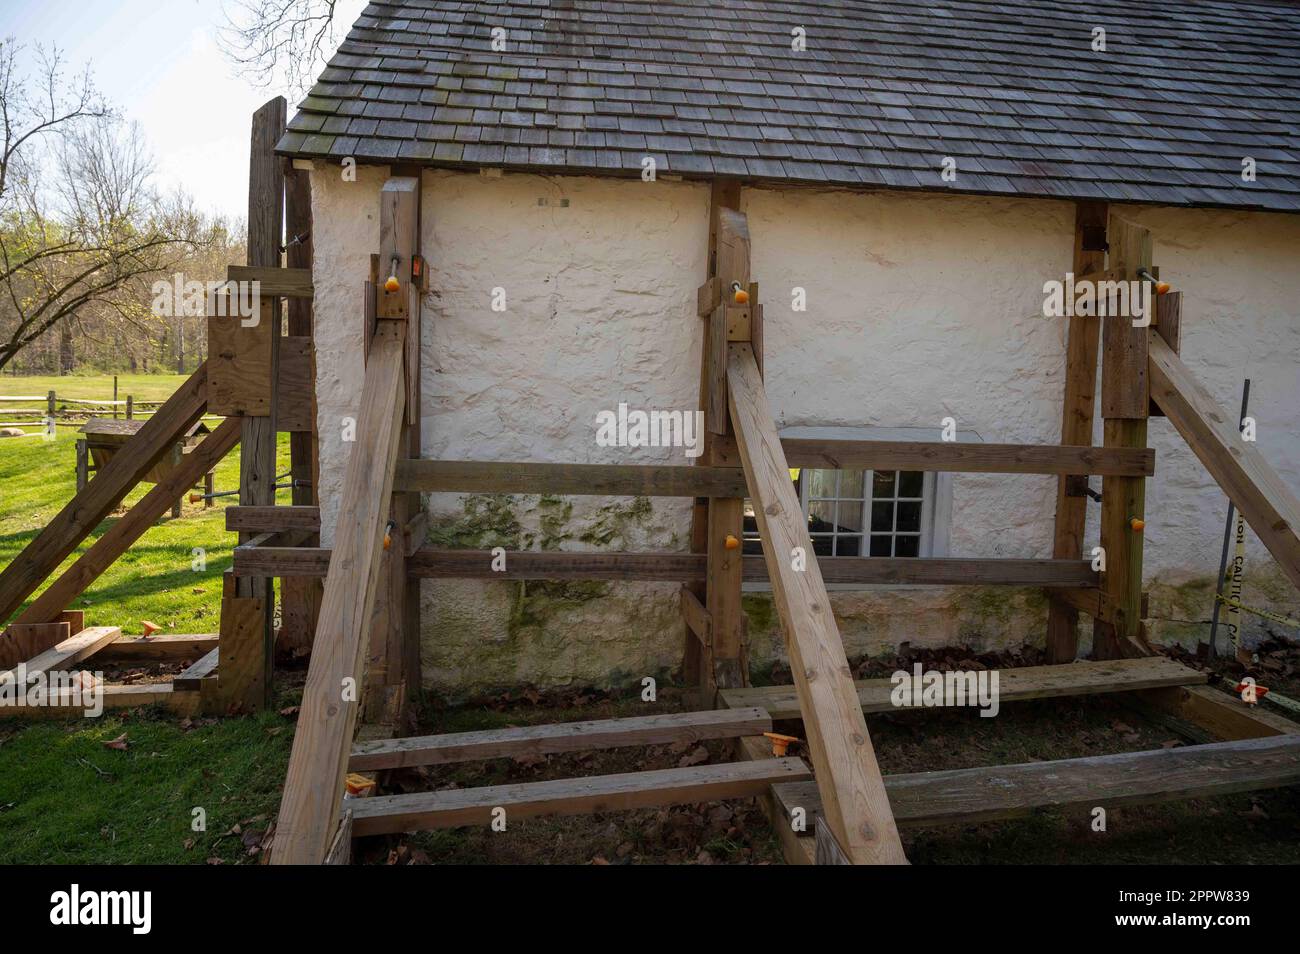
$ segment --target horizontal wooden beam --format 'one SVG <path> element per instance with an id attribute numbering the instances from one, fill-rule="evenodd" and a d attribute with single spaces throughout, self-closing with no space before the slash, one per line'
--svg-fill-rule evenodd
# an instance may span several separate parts
<path id="1" fill-rule="evenodd" d="M 1048 559 L 951 558 L 819 557 L 818 562 L 826 584 L 915 585 L 980 585 L 1092 587 L 1098 585 L 1098 575 L 1087 560 Z M 766 581 L 766 573 L 761 557 L 747 555 L 745 562 L 745 581 Z"/>
<path id="2" fill-rule="evenodd" d="M 198 714 L 200 706 L 200 693 L 191 691 L 176 691 L 170 683 L 158 684 L 106 685 L 99 688 L 105 712 L 152 705 L 162 706 L 174 715 L 193 716 Z M 47 718 L 54 719 L 82 718 L 86 711 L 87 694 L 82 693 L 80 699 L 67 690 L 53 693 L 39 705 L 28 705 L 23 699 L 5 707 L 2 714 L 17 716 L 27 719 Z"/>
<path id="3" fill-rule="evenodd" d="M 1300 782 L 1300 734 L 1042 762 L 885 776 L 885 785 L 897 823 L 911 827 L 979 823 L 1020 817 L 1041 809 L 1078 810 L 1209 797 L 1287 786 Z M 793 809 L 803 808 L 809 834 L 822 807 L 815 783 L 781 783 L 772 790 L 788 825 Z"/>
<path id="4" fill-rule="evenodd" d="M 702 466 L 569 464 L 528 462 L 455 461 L 405 459 L 398 462 L 394 491 L 509 493 L 621 496 L 736 497 L 746 494 L 743 472 L 738 468 L 719 468 Z"/>
<path id="5" fill-rule="evenodd" d="M 763 710 L 754 708 L 661 714 L 629 718 L 517 727 L 431 736 L 376 740 L 354 744 L 349 763 L 349 771 L 372 771 L 488 759 L 530 757 L 559 753 L 737 737 L 771 731 L 771 719 Z"/>
<path id="6" fill-rule="evenodd" d="M 96 653 L 96 661 L 116 664 L 139 663 L 179 662 L 189 660 L 197 660 L 218 645 L 219 638 L 218 634 L 174 634 L 140 638 L 123 637 L 109 643 Z"/>
<path id="7" fill-rule="evenodd" d="M 1151 689 L 1137 695 L 1144 704 L 1201 728 L 1215 738 L 1233 740 L 1245 739 L 1300 732 L 1300 724 L 1269 710 L 1266 703 L 1250 705 L 1235 697 L 1208 686 L 1195 685 Z"/>
<path id="8" fill-rule="evenodd" d="M 261 533 L 294 530 L 318 532 L 320 527 L 320 509 L 315 506 L 230 506 L 225 509 L 226 530 L 233 532 Z"/>
<path id="9" fill-rule="evenodd" d="M 851 468 L 892 470 L 1122 476 L 1151 476 L 1154 472 L 1155 450 L 1088 446 L 936 442 L 832 440 L 784 438 L 781 443 L 790 466 L 835 469 Z"/>
<path id="10" fill-rule="evenodd" d="M 494 555 L 488 550 L 456 550 L 420 548 L 410 556 L 407 575 L 417 578 L 540 579 L 596 579 L 656 581 L 691 581 L 705 577 L 706 555 L 688 553 L 511 551 L 506 554 L 504 571 L 493 570 Z M 873 585 L 1004 585 L 1046 587 L 1096 587 L 1098 576 L 1086 560 L 1019 560 L 947 558 L 876 558 L 838 557 L 817 560 L 826 583 Z M 326 548 L 243 546 L 234 549 L 235 576 L 324 576 L 331 552 Z M 767 582 L 767 571 L 762 557 L 748 556 L 743 559 L 744 579 L 749 582 Z"/>
<path id="11" fill-rule="evenodd" d="M 347 802 L 353 814 L 353 834 L 363 836 L 467 826 L 488 826 L 492 822 L 494 809 L 505 809 L 507 822 L 544 815 L 566 815 L 642 808 L 761 795 L 772 784 L 809 779 L 812 774 L 800 758 L 787 758 L 750 762 L 729 763 L 600 776 L 364 798 Z"/>
<path id="12" fill-rule="evenodd" d="M 1294 585 L 1300 588 L 1300 500 L 1258 450 L 1256 443 L 1243 441 L 1236 416 L 1222 409 L 1192 375 L 1177 354 L 1159 337 L 1152 337 L 1149 347 L 1150 394 L 1213 478 L 1239 510 Z"/>
<path id="13" fill-rule="evenodd" d="M 259 266 L 247 266 L 229 265 L 227 272 L 228 280 L 238 282 L 260 282 L 260 297 L 311 298 L 314 294 L 314 290 L 311 270 L 307 268 L 287 268 Z"/>
<path id="14" fill-rule="evenodd" d="M 1191 669 L 1165 657 L 1140 658 L 1005 669 L 999 671 L 999 703 L 1081 695 L 1091 695 L 1203 684 L 1207 678 L 1205 673 Z M 776 721 L 802 718 L 794 686 L 785 685 L 724 690 L 719 693 L 720 704 L 730 707 L 764 709 Z M 895 687 L 892 679 L 856 680 L 855 685 L 863 711 L 868 714 L 910 711 L 894 704 L 892 697 Z"/>

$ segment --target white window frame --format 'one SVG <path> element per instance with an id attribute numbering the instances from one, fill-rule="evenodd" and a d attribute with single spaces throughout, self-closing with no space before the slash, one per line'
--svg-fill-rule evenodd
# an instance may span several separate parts
<path id="1" fill-rule="evenodd" d="M 948 556 L 952 510 L 953 473 L 924 471 L 923 498 L 921 531 L 918 558 Z M 779 429 L 779 436 L 783 438 L 821 440 L 862 440 L 928 442 L 942 440 L 942 428 L 890 428 L 870 426 L 799 426 Z M 865 496 L 862 556 L 870 555 L 870 515 L 871 497 Z M 801 486 L 801 504 L 804 520 L 808 520 L 810 481 L 802 481 Z M 878 587 L 869 584 L 835 583 L 826 585 L 828 590 L 859 590 Z M 747 592 L 771 592 L 771 583 L 752 582 L 743 584 L 742 589 Z M 958 432 L 958 441 L 964 443 L 982 443 L 982 438 L 973 431 Z M 872 470 L 864 471 L 864 491 L 869 494 Z"/>

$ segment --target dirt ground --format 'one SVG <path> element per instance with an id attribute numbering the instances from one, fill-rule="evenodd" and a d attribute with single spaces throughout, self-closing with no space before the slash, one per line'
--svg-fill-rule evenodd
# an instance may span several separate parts
<path id="1" fill-rule="evenodd" d="M 1093 831 L 1088 815 L 1047 810 L 1017 821 L 908 830 L 902 837 L 913 864 L 1078 863 L 1218 864 L 1300 862 L 1300 789 L 1292 788 L 1204 800 L 1111 809 L 1104 832 Z M 781 862 L 778 840 L 753 799 L 564 818 L 527 819 L 510 823 L 507 832 L 463 829 L 363 841 L 359 861 L 381 864 L 627 864 L 642 863 L 765 864 Z M 881 768 L 887 774 L 1051 760 L 1192 744 L 1170 727 L 1126 704 L 1123 694 L 1007 704 L 996 719 L 981 719 L 974 710 L 916 711 L 870 716 L 868 722 Z M 436 767 L 392 774 L 386 792 L 419 791 L 647 770 L 731 760 L 731 742 L 719 741 Z M 525 689 L 477 699 L 455 708 L 427 698 L 418 731 L 436 733 L 684 710 L 681 691 L 668 686 L 651 707 L 634 697 L 589 690 L 544 693 Z M 1212 683 L 1225 692 L 1247 671 L 1278 692 L 1300 699 L 1300 647 L 1277 643 L 1261 647 L 1259 663 L 1249 670 L 1234 661 L 1209 664 L 1179 653 L 1181 662 L 1210 673 Z M 885 677 L 918 661 L 928 668 L 1009 668 L 1043 663 L 1033 650 L 1012 654 L 975 654 L 959 648 L 857 662 L 856 678 Z M 761 684 L 789 684 L 789 671 L 778 668 L 762 675 Z"/>

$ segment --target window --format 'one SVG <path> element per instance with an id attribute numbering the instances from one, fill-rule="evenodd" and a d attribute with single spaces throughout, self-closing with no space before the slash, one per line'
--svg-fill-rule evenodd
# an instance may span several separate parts
<path id="1" fill-rule="evenodd" d="M 790 472 L 816 554 L 823 557 L 925 557 L 946 555 L 952 494 L 950 474 L 914 471 L 876 471 L 853 469 L 792 468 Z M 843 427 L 800 427 L 781 430 L 782 437 L 858 440 L 938 440 L 938 430 Z M 750 499 L 745 501 L 743 553 L 762 554 L 758 528 Z M 963 439 L 978 441 L 979 437 L 968 432 Z M 757 584 L 751 588 L 768 588 Z"/>
<path id="2" fill-rule="evenodd" d="M 912 471 L 866 471 L 854 469 L 834 470 L 803 468 L 790 471 L 817 556 L 916 557 L 930 555 L 932 513 L 934 474 Z M 757 523 L 750 500 L 745 503 L 744 553 L 762 554 Z"/>

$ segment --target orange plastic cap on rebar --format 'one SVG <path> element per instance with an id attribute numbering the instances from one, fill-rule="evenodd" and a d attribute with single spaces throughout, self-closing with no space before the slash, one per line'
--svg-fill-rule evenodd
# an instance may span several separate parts
<path id="1" fill-rule="evenodd" d="M 1135 532 L 1142 532 L 1145 527 L 1145 520 L 1135 517 L 1130 519 L 1130 527 Z"/>
<path id="2" fill-rule="evenodd" d="M 793 743 L 802 741 L 796 737 L 770 732 L 764 732 L 763 735 L 770 740 L 772 744 L 774 757 L 784 757 L 787 753 L 788 747 Z"/>
<path id="3" fill-rule="evenodd" d="M 395 276 L 389 276 L 385 283 L 385 291 L 389 293 L 395 293 L 400 290 L 401 285 L 399 279 Z"/>
<path id="4" fill-rule="evenodd" d="M 728 534 L 725 539 L 724 544 L 726 549 L 730 550 L 734 550 L 740 547 L 740 542 L 734 535 Z"/>

